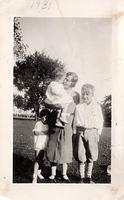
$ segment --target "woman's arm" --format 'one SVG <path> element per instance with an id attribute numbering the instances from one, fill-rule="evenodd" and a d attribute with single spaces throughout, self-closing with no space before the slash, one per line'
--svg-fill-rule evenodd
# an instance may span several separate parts
<path id="1" fill-rule="evenodd" d="M 62 106 L 59 104 L 54 104 L 56 105 L 50 104 L 50 103 L 49 101 L 47 105 L 47 99 L 44 103 L 45 107 L 49 109 L 62 109 Z"/>

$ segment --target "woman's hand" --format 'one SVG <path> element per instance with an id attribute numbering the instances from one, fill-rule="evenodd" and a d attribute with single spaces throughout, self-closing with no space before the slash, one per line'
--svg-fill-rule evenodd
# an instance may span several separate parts
<path id="1" fill-rule="evenodd" d="M 55 106 L 54 104 L 55 108 L 62 109 L 62 106 L 59 104 L 55 104 Z"/>

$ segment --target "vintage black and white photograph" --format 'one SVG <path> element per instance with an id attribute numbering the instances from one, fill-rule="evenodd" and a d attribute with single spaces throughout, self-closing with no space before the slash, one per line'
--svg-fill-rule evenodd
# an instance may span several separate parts
<path id="1" fill-rule="evenodd" d="M 50 184 L 55 183 L 64 184 L 62 183 L 91 184 L 111 184 L 111 115 L 112 106 L 111 102 L 112 96 L 112 18 L 69 18 L 17 17 L 13 17 L 13 55 L 14 59 L 13 80 L 13 183 L 23 183 L 42 184 L 46 183 Z"/>

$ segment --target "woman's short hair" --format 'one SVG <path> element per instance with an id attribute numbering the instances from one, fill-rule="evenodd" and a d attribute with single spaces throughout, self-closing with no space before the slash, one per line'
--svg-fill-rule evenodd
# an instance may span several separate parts
<path id="1" fill-rule="evenodd" d="M 67 72 L 66 75 L 66 77 L 71 76 L 72 76 L 72 87 L 76 87 L 75 86 L 78 80 L 78 75 L 74 72 Z"/>

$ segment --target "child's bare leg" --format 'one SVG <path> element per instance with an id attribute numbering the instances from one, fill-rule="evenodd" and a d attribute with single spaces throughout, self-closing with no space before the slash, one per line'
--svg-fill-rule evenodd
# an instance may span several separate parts
<path id="1" fill-rule="evenodd" d="M 61 127 L 62 126 L 63 128 L 64 124 L 67 124 L 68 122 L 68 116 L 71 114 L 67 113 L 68 105 L 69 104 L 65 104 L 62 106 L 63 108 L 61 111 L 60 109 L 58 113 L 56 125 Z"/>
<path id="2" fill-rule="evenodd" d="M 56 122 L 56 126 L 63 127 L 64 127 L 64 124 L 62 123 L 61 116 L 62 110 L 58 110 L 58 113 Z"/>
<path id="3" fill-rule="evenodd" d="M 38 162 L 35 162 L 34 165 L 33 180 L 32 183 L 37 183 L 37 175 L 39 167 L 39 166 Z"/>
<path id="4" fill-rule="evenodd" d="M 38 176 L 40 176 L 41 170 L 39 170 L 39 165 L 37 161 L 35 161 L 34 166 L 33 179 L 32 183 L 37 183 L 37 177 L 41 178 Z M 39 154 L 40 150 L 37 150 L 35 153 L 35 154 L 36 159 Z"/>
<path id="5" fill-rule="evenodd" d="M 68 108 L 68 104 L 65 104 L 61 113 L 60 120 L 65 123 L 68 123 L 68 119 L 69 113 L 67 113 Z"/>
<path id="6" fill-rule="evenodd" d="M 40 150 L 40 151 L 37 158 L 40 163 L 39 169 L 40 168 L 39 170 L 38 168 L 38 173 L 37 174 L 40 179 L 44 179 L 45 178 L 41 175 L 42 169 L 42 167 L 44 155 L 44 150 Z"/>

